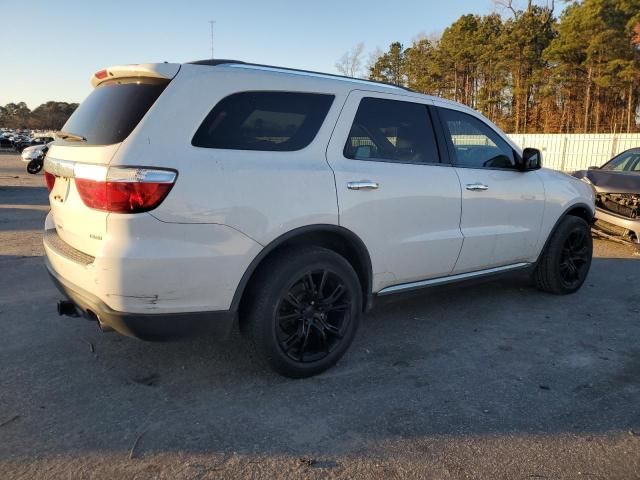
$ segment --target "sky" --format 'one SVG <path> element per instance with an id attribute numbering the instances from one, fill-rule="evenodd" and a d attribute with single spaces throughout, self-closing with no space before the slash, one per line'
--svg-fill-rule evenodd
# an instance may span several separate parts
<path id="1" fill-rule="evenodd" d="M 207 0 L 131 0 L 83 1 L 61 0 L 0 0 L 0 9 L 3 18 L 0 24 L 0 105 L 23 100 L 32 109 L 49 100 L 79 102 L 90 93 L 89 78 L 94 72 L 111 65 L 168 61 L 178 63 L 211 57 L 210 20 L 214 20 L 214 57 L 336 73 L 335 63 L 344 53 L 362 41 L 369 52 L 381 47 L 384 51 L 392 41 L 409 44 L 418 34 L 439 33 L 464 13 L 488 14 L 495 8 L 493 0 L 397 0 L 393 1 L 369 0 Z"/>

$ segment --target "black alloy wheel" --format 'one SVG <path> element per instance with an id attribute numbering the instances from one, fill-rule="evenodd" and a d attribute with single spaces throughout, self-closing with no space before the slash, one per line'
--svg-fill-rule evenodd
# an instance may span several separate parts
<path id="1" fill-rule="evenodd" d="M 324 269 L 307 272 L 294 282 L 278 303 L 276 331 L 279 346 L 288 357 L 297 362 L 315 362 L 324 358 L 332 352 L 344 337 L 345 332 L 351 320 L 352 299 L 344 281 L 334 272 Z"/>
<path id="2" fill-rule="evenodd" d="M 569 215 L 562 219 L 555 230 L 548 239 L 546 247 L 538 259 L 533 275 L 536 286 L 543 291 L 556 294 L 568 294 L 573 293 L 581 287 L 587 276 L 592 262 L 593 246 L 590 226 L 583 218 Z"/>
<path id="3" fill-rule="evenodd" d="M 561 252 L 559 269 L 562 279 L 569 289 L 586 277 L 585 270 L 589 269 L 591 258 L 591 249 L 587 237 L 591 233 L 581 229 L 574 229 L 567 237 Z"/>
<path id="4" fill-rule="evenodd" d="M 269 366 L 282 375 L 294 378 L 310 377 L 332 367 L 345 353 L 354 339 L 363 309 L 363 292 L 359 278 L 352 266 L 345 258 L 331 250 L 316 246 L 287 248 L 272 255 L 261 265 L 253 278 L 243 299 L 240 310 L 240 325 L 242 332 L 250 338 L 258 354 Z"/>

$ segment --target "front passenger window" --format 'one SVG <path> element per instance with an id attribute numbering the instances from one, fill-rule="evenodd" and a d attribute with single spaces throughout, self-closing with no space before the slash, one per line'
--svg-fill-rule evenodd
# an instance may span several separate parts
<path id="1" fill-rule="evenodd" d="M 448 134 L 451 139 L 455 153 L 455 162 L 456 166 L 476 168 L 515 168 L 516 164 L 513 149 L 496 132 L 483 122 L 473 116 L 454 110 L 442 108 L 439 111 Z"/>

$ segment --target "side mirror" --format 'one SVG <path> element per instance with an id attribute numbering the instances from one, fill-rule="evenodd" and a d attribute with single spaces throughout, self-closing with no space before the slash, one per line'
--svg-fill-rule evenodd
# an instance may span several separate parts
<path id="1" fill-rule="evenodd" d="M 522 162 L 520 166 L 522 171 L 527 171 L 540 169 L 542 166 L 542 154 L 540 150 L 533 148 L 525 148 L 523 152 L 522 158 Z"/>
<path id="2" fill-rule="evenodd" d="M 599 169 L 601 168 L 598 166 L 590 166 L 589 165 L 588 170 L 592 170 Z"/>

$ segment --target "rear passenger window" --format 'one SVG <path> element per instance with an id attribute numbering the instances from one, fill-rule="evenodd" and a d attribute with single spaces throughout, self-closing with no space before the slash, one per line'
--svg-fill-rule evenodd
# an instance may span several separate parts
<path id="1" fill-rule="evenodd" d="M 315 137 L 323 122 L 334 99 L 334 95 L 308 93 L 261 91 L 235 93 L 220 101 L 206 117 L 193 138 L 192 145 L 199 147 L 226 149 L 272 151 L 293 151 L 302 149 L 309 145 Z"/>
<path id="2" fill-rule="evenodd" d="M 514 168 L 516 164 L 513 149 L 492 129 L 486 124 L 473 116 L 455 110 L 440 108 L 439 111 L 452 142 L 456 157 L 454 162 L 457 166 L 477 168 Z"/>
<path id="3" fill-rule="evenodd" d="M 359 106 L 344 149 L 344 156 L 351 159 L 393 161 L 411 163 L 439 162 L 437 145 L 427 105 L 415 103 L 375 98 L 363 98 Z"/>

